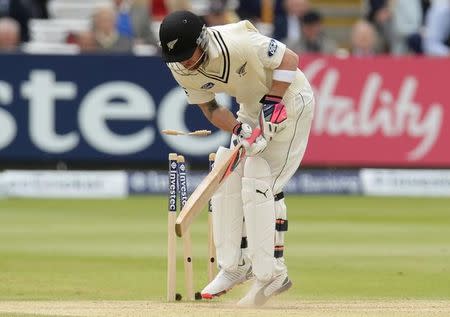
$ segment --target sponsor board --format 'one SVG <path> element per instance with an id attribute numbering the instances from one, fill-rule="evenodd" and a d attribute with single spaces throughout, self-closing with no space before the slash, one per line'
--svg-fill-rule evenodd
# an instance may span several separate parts
<path id="1" fill-rule="evenodd" d="M 229 134 L 219 131 L 210 125 L 196 106 L 188 105 L 182 88 L 177 85 L 167 68 L 158 57 L 112 56 L 50 56 L 14 55 L 4 54 L 0 60 L 0 162 L 47 162 L 70 161 L 95 163 L 114 162 L 164 164 L 169 152 L 183 153 L 189 162 L 200 164 L 209 153 L 216 151 L 219 146 L 229 144 Z M 401 58 L 382 57 L 367 59 L 326 57 L 302 55 L 300 67 L 312 83 L 317 103 L 309 143 L 302 165 L 306 167 L 336 166 L 367 167 L 450 167 L 450 95 L 447 91 L 450 73 L 441 71 L 450 67 L 450 59 L 405 57 Z M 163 129 L 190 131 L 200 129 L 210 129 L 214 132 L 208 137 L 176 137 L 160 134 Z M 238 107 L 229 96 L 218 95 L 219 102 L 236 111 Z"/>
<path id="2" fill-rule="evenodd" d="M 284 191 L 287 193 L 304 194 L 360 194 L 362 191 L 358 171 L 342 171 L 303 171 L 296 173 L 286 186 Z M 168 181 L 167 171 L 134 171 L 128 173 L 128 186 L 130 195 L 164 194 L 167 195 Z M 190 171 L 187 176 L 188 182 L 188 192 L 191 193 L 200 183 L 207 174 L 206 172 L 194 171 Z"/>
<path id="3" fill-rule="evenodd" d="M 0 178 L 2 178 L 6 196 L 11 197 L 42 198 L 123 198 L 128 196 L 127 180 L 125 172 L 121 171 L 38 171 L 18 170 L 4 171 Z"/>
<path id="4" fill-rule="evenodd" d="M 448 147 L 450 140 L 450 97 L 447 86 L 450 74 L 441 70 L 450 67 L 450 59 L 409 57 L 347 58 L 308 56 L 301 56 L 301 68 L 313 85 L 317 104 L 308 147 L 304 160 L 304 164 L 339 166 L 393 166 L 398 167 L 415 166 L 419 167 L 430 166 L 450 166 L 450 154 Z"/>
<path id="5" fill-rule="evenodd" d="M 229 134 L 215 130 L 203 117 L 200 110 L 188 104 L 182 88 L 178 87 L 164 63 L 158 57 L 146 58 L 130 56 L 56 56 L 6 55 L 0 59 L 0 125 L 0 161 L 82 161 L 100 164 L 106 160 L 110 162 L 163 162 L 169 152 L 182 153 L 192 161 L 213 152 L 220 146 L 229 142 Z M 168 136 L 159 132 L 165 129 L 188 131 L 203 129 L 213 129 L 212 135 L 206 138 Z M 218 100 L 224 105 L 231 106 L 231 99 L 224 95 L 217 95 Z"/>
<path id="6" fill-rule="evenodd" d="M 450 196 L 450 170 L 404 170 L 382 169 L 362 169 L 360 173 L 363 190 L 366 195 L 385 196 L 435 196 L 437 197 Z"/>
<path id="7" fill-rule="evenodd" d="M 73 199 L 96 198 L 122 198 L 138 195 L 166 195 L 173 199 L 174 195 L 169 193 L 169 179 L 166 171 L 38 171 L 12 170 L 0 173 L 0 197 L 45 198 L 69 198 Z M 410 196 L 439 197 L 450 196 L 450 170 L 444 170 L 365 169 L 359 170 L 306 170 L 296 173 L 284 188 L 284 192 L 288 194 L 319 195 L 357 195 L 380 196 Z M 207 175 L 206 171 L 190 171 L 186 176 L 188 196 L 194 190 Z"/>

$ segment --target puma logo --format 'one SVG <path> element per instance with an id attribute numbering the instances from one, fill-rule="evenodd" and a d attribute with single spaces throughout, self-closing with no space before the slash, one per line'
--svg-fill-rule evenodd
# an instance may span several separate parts
<path id="1" fill-rule="evenodd" d="M 266 194 L 269 189 L 268 188 L 265 192 L 259 191 L 261 190 L 256 189 L 256 193 L 257 193 L 261 194 L 265 196 L 266 199 L 267 197 L 267 195 Z"/>

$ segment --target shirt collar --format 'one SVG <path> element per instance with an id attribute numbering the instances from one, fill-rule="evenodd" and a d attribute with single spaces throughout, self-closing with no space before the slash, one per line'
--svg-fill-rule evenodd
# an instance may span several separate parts
<path id="1" fill-rule="evenodd" d="M 218 58 L 220 56 L 220 52 L 218 44 L 214 37 L 214 36 L 211 30 L 208 28 L 207 30 L 209 38 L 208 52 L 208 56 L 211 60 L 214 59 Z"/>

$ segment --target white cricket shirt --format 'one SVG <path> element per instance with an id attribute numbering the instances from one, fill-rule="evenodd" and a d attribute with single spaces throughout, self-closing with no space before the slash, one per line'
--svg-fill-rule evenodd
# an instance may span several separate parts
<path id="1" fill-rule="evenodd" d="M 190 75 L 184 76 L 172 71 L 173 76 L 180 85 L 185 90 L 189 103 L 194 104 L 205 103 L 214 99 L 216 93 L 226 93 L 235 98 L 241 106 L 237 114 L 240 121 L 256 125 L 261 108 L 260 99 L 269 92 L 272 82 L 273 70 L 279 66 L 285 53 L 286 47 L 283 43 L 260 34 L 250 22 L 245 20 L 240 22 L 221 26 L 209 27 L 207 31 L 210 38 L 208 49 L 209 61 L 205 67 Z M 309 84 L 301 71 L 297 69 L 297 76 L 286 92 L 284 99 L 292 97 L 303 89 L 311 90 Z M 288 116 L 291 111 L 289 108 L 296 105 L 291 102 L 285 102 Z"/>

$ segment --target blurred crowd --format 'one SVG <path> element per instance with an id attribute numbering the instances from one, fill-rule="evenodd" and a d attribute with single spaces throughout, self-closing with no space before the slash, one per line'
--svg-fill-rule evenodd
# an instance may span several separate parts
<path id="1" fill-rule="evenodd" d="M 290 48 L 299 53 L 346 54 L 357 56 L 372 56 L 380 54 L 450 56 L 450 0 L 361 0 L 359 14 L 348 27 L 346 41 L 340 41 L 327 32 L 326 24 L 328 17 L 324 11 L 319 9 L 314 0 L 112 0 L 102 2 L 102 6 L 96 6 L 89 17 L 89 28 L 66 33 L 64 39 L 64 43 L 77 46 L 81 53 L 109 52 L 114 53 L 132 53 L 134 48 L 139 45 L 155 48 L 149 51 L 158 54 L 158 25 L 165 15 L 174 10 L 187 9 L 201 15 L 208 26 L 225 24 L 245 19 L 251 20 L 263 33 L 286 43 Z M 58 1 L 62 2 L 68 0 L 0 0 L 0 52 L 20 52 L 23 44 L 33 41 L 30 31 L 30 21 L 54 19 L 49 9 L 50 4 Z M 77 0 L 81 3 L 90 3 L 85 0 Z"/>

